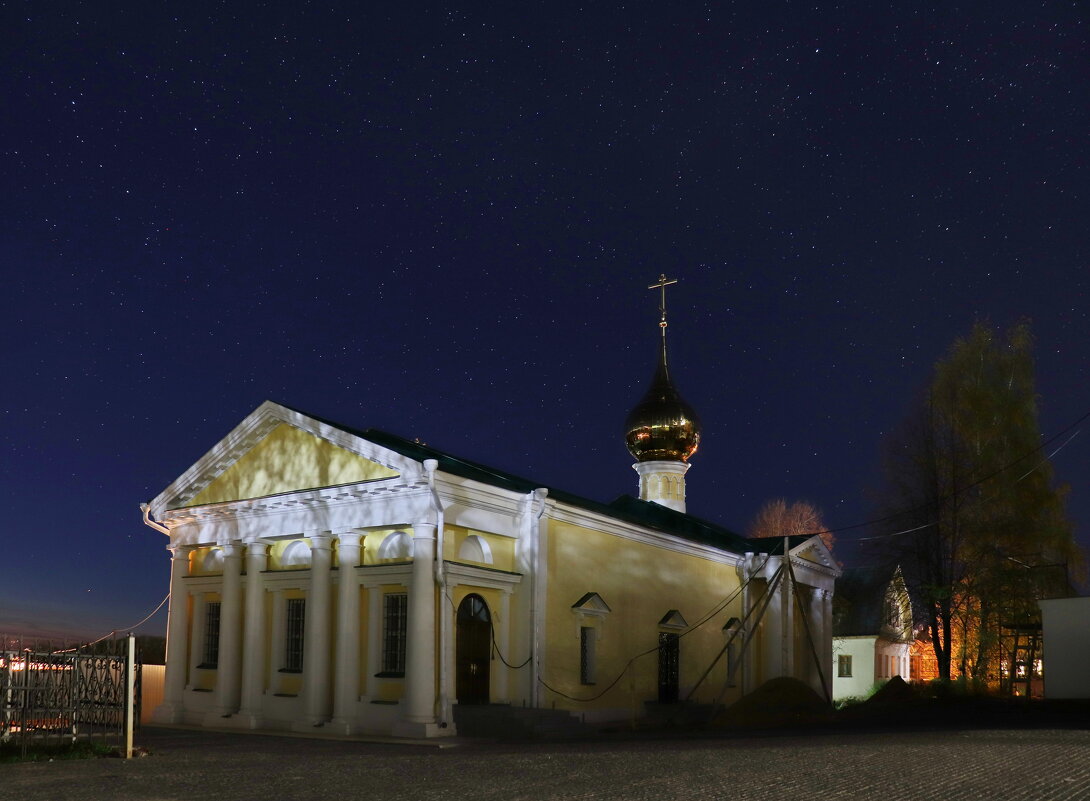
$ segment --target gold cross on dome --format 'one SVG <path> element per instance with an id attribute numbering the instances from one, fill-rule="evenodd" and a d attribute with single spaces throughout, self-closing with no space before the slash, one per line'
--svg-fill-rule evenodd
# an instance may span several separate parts
<path id="1" fill-rule="evenodd" d="M 678 283 L 678 279 L 667 279 L 665 274 L 660 274 L 659 282 L 648 286 L 648 289 L 659 289 L 661 293 L 660 306 L 661 319 L 660 324 L 661 328 L 665 329 L 667 325 L 666 318 L 666 303 L 665 288 L 670 285 Z"/>

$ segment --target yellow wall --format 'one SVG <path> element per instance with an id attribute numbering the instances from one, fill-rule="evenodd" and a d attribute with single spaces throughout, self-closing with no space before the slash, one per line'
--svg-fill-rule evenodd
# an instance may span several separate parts
<path id="1" fill-rule="evenodd" d="M 201 575 L 218 575 L 222 572 L 219 568 L 211 572 L 204 569 L 204 560 L 211 551 L 215 549 L 215 545 L 206 547 L 195 548 L 189 552 L 189 567 L 188 574 L 196 576 Z"/>
<path id="2" fill-rule="evenodd" d="M 273 495 L 279 493 L 395 477 L 397 472 L 368 460 L 287 424 L 281 424 L 191 500 L 186 505 L 195 506 Z"/>
<path id="3" fill-rule="evenodd" d="M 471 564 L 486 564 L 482 562 L 476 562 L 459 557 L 459 552 L 468 537 L 476 535 L 486 542 L 490 548 L 493 560 L 489 566 L 501 570 L 514 571 L 514 539 L 460 526 L 446 525 L 444 532 L 444 559 Z"/>
<path id="4" fill-rule="evenodd" d="M 572 709 L 631 708 L 635 715 L 643 715 L 643 702 L 658 700 L 658 664 L 657 653 L 659 622 L 671 609 L 677 609 L 691 626 L 738 589 L 740 584 L 735 567 L 669 551 L 568 524 L 550 521 L 548 532 L 547 654 L 545 662 L 545 681 L 554 688 L 578 698 L 588 698 L 602 692 L 622 670 L 630 658 L 644 651 L 653 651 L 637 660 L 617 685 L 597 701 L 577 704 L 547 691 L 545 701 Z M 680 691 L 683 698 L 728 640 L 721 628 L 731 616 L 741 617 L 740 595 L 708 622 L 680 639 Z M 612 610 L 601 622 L 595 685 L 581 685 L 579 672 L 580 654 L 579 626 L 599 626 L 599 619 L 587 616 L 581 624 L 571 606 L 587 592 L 597 592 Z M 722 658 L 693 699 L 709 703 L 721 689 L 726 675 L 726 659 Z"/>

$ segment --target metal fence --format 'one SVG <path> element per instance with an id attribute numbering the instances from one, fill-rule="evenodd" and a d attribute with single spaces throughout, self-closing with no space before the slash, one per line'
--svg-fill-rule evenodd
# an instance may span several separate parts
<path id="1" fill-rule="evenodd" d="M 131 751 L 131 733 L 140 716 L 139 662 L 129 654 L 134 654 L 134 644 L 125 639 L 97 643 L 90 647 L 75 648 L 6 637 L 0 640 L 0 744 L 17 747 L 23 757 L 31 747 L 68 744 L 81 740 L 91 740 L 120 747 L 126 754 Z"/>

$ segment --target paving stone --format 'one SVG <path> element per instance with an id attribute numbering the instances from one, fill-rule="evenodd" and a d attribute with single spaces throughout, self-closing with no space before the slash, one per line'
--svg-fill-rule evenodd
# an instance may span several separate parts
<path id="1" fill-rule="evenodd" d="M 485 743 L 467 740 L 452 748 L 147 728 L 139 739 L 153 754 L 133 761 L 106 759 L 0 766 L 0 776 L 8 796 L 44 799 L 142 799 L 146 801 L 258 801 L 322 798 L 404 799 L 649 799 L 876 799 L 886 801 L 917 799 L 987 799 L 991 801 L 1085 801 L 1090 798 L 1090 731 L 1083 729 L 873 732 L 730 738 L 656 738 L 598 739 L 573 743 Z"/>

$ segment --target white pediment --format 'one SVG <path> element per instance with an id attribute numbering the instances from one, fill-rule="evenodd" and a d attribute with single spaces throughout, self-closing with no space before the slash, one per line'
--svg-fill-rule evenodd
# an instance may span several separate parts
<path id="1" fill-rule="evenodd" d="M 790 550 L 791 557 L 805 560 L 837 571 L 838 575 L 840 569 L 836 560 L 819 535 L 814 535 Z"/>
<path id="2" fill-rule="evenodd" d="M 588 592 L 577 601 L 571 607 L 574 611 L 592 615 L 604 615 L 612 611 L 608 605 L 598 593 L 594 592 Z"/>
<path id="3" fill-rule="evenodd" d="M 350 483 L 398 478 L 407 484 L 423 480 L 425 474 L 422 464 L 342 429 L 267 400 L 253 412 L 151 502 L 151 510 L 157 517 L 169 510 L 307 489 L 316 489 Z"/>
<path id="4" fill-rule="evenodd" d="M 676 608 L 667 612 L 658 623 L 659 627 L 674 630 L 680 630 L 688 628 L 688 625 L 681 613 Z"/>

